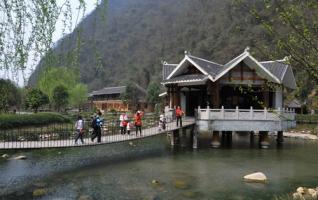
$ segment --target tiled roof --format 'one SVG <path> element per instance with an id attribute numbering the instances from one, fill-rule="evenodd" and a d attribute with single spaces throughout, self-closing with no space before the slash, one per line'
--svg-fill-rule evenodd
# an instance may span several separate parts
<path id="1" fill-rule="evenodd" d="M 194 56 L 188 55 L 189 58 L 199 66 L 210 75 L 215 76 L 223 69 L 223 66 L 220 64 L 213 62 L 200 58 Z"/>
<path id="2" fill-rule="evenodd" d="M 282 62 L 278 61 L 266 61 L 262 62 L 259 62 L 267 69 L 280 80 L 282 80 L 285 72 L 286 72 L 286 71 L 288 67 L 288 65 Z"/>
<path id="3" fill-rule="evenodd" d="M 266 73 L 272 78 L 273 82 L 280 83 L 289 88 L 294 89 L 296 88 L 296 82 L 291 68 L 288 64 L 284 63 L 284 60 L 258 62 L 247 52 L 249 51 L 244 51 L 244 52 L 227 63 L 223 65 L 204 59 L 190 55 L 186 55 L 184 59 L 187 59 L 202 69 L 200 70 L 203 71 L 209 76 L 212 77 L 211 81 L 215 81 L 224 75 L 228 71 L 235 66 L 235 62 L 236 63 L 244 60 L 249 57 L 249 61 L 256 62 L 256 64 L 262 68 L 264 73 Z M 189 78 L 188 81 L 192 80 L 190 75 L 184 76 L 178 76 L 177 73 L 172 72 L 178 67 L 178 64 L 163 64 L 163 83 L 170 82 L 176 78 L 182 77 L 180 81 L 186 81 L 185 78 Z M 178 77 L 173 77 L 172 73 L 174 74 Z M 170 77 L 167 81 L 166 79 L 170 76 Z M 194 76 L 198 76 L 197 74 Z"/>
<path id="4" fill-rule="evenodd" d="M 204 81 L 208 79 L 208 76 L 207 75 L 199 74 L 193 74 L 189 75 L 182 75 L 175 77 L 174 77 L 170 79 L 165 80 L 161 83 L 167 84 L 168 83 L 178 83 L 191 82 Z"/>
<path id="5" fill-rule="evenodd" d="M 277 61 L 269 61 L 259 62 L 267 69 L 282 82 L 282 84 L 292 89 L 295 89 L 296 87 L 296 83 L 295 78 L 292 71 L 291 66 L 287 65 L 284 60 L 279 60 Z"/>
<path id="6" fill-rule="evenodd" d="M 165 80 L 172 71 L 176 68 L 178 64 L 170 64 L 164 63 L 163 66 L 162 70 L 163 80 Z"/>
<path id="7" fill-rule="evenodd" d="M 106 87 L 100 90 L 94 91 L 93 91 L 88 95 L 91 96 L 99 95 L 114 94 L 121 94 L 125 92 L 126 90 L 126 86 L 119 86 L 117 87 Z"/>

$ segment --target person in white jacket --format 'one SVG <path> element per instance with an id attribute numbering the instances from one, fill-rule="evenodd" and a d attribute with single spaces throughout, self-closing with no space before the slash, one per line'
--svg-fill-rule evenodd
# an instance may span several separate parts
<path id="1" fill-rule="evenodd" d="M 119 118 L 120 123 L 120 127 L 121 133 L 122 135 L 127 133 L 126 132 L 128 118 L 126 113 L 122 113 Z"/>
<path id="2" fill-rule="evenodd" d="M 77 144 L 78 139 L 80 139 L 83 145 L 84 143 L 83 139 L 84 129 L 84 119 L 83 121 L 82 116 L 78 116 L 78 118 L 75 124 L 76 134 L 75 140 L 75 144 Z"/>

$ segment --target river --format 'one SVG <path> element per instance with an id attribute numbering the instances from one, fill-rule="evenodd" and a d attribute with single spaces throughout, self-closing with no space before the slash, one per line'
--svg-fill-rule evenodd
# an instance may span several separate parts
<path id="1" fill-rule="evenodd" d="M 0 199 L 82 199 L 143 199 L 147 200 L 172 199 L 233 199 L 237 200 L 244 199 L 273 199 L 277 196 L 284 195 L 293 191 L 299 186 L 318 187 L 318 142 L 293 139 L 285 139 L 283 147 L 277 148 L 275 141 L 271 141 L 270 149 L 259 149 L 257 145 L 250 147 L 248 136 L 234 136 L 232 146 L 227 148 L 215 149 L 209 148 L 207 144 L 201 143 L 199 150 L 192 150 L 190 146 L 171 148 L 166 137 L 162 135 L 131 143 L 127 142 L 123 143 L 92 147 L 64 149 L 57 149 L 22 151 L 2 151 L 0 154 L 7 153 L 11 156 L 24 154 L 29 158 L 25 160 L 7 160 L 0 158 Z M 242 180 L 243 175 L 259 171 L 265 173 L 270 180 L 266 183 L 247 183 Z M 43 192 L 38 197 L 33 196 L 36 190 Z"/>

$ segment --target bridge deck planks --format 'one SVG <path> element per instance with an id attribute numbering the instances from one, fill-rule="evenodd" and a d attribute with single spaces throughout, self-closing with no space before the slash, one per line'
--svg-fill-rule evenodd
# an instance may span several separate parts
<path id="1" fill-rule="evenodd" d="M 102 136 L 101 143 L 96 143 L 97 137 L 93 143 L 89 138 L 84 138 L 84 144 L 78 141 L 79 144 L 75 144 L 74 139 L 58 140 L 54 140 L 32 141 L 22 141 L 4 142 L 0 142 L 0 150 L 9 149 L 30 149 L 51 148 L 55 148 L 76 147 L 89 146 L 107 144 L 122 142 L 136 140 L 145 138 L 165 133 L 173 131 L 181 128 L 176 126 L 176 122 L 174 121 L 166 124 L 166 130 L 162 131 L 159 131 L 158 127 L 147 128 L 142 130 L 142 136 L 136 136 L 135 131 L 131 131 L 130 135 L 123 135 L 119 134 Z M 191 126 L 195 124 L 194 119 L 188 119 L 183 121 L 183 128 Z"/>

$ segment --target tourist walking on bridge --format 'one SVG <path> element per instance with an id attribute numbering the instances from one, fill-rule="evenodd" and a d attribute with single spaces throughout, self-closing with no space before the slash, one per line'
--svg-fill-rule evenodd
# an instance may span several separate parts
<path id="1" fill-rule="evenodd" d="M 136 132 L 136 136 L 138 136 L 138 129 L 140 132 L 140 136 L 142 136 L 142 129 L 141 131 L 142 123 L 142 118 L 144 114 L 144 113 L 140 111 L 136 111 L 138 112 L 135 114 L 135 122 Z"/>
<path id="2" fill-rule="evenodd" d="M 176 115 L 177 122 L 175 122 L 178 124 L 176 124 L 178 128 L 179 123 L 178 122 L 180 122 L 180 126 L 182 127 L 182 117 L 184 114 L 184 113 L 180 106 L 178 106 L 175 113 Z"/>
<path id="3" fill-rule="evenodd" d="M 120 124 L 120 131 L 122 135 L 125 134 L 126 134 L 127 124 L 128 118 L 126 113 L 122 113 L 119 118 Z"/>
<path id="4" fill-rule="evenodd" d="M 92 136 L 91 140 L 94 141 L 94 140 L 97 136 L 97 142 L 100 143 L 101 141 L 101 128 L 103 124 L 103 122 L 100 116 L 103 114 L 99 111 L 97 115 L 94 118 L 92 122 L 93 133 Z"/>
<path id="5" fill-rule="evenodd" d="M 80 139 L 83 145 L 84 143 L 83 139 L 84 129 L 84 119 L 83 121 L 82 116 L 78 116 L 78 118 L 75 124 L 76 133 L 75 144 L 77 144 L 78 139 Z"/>

